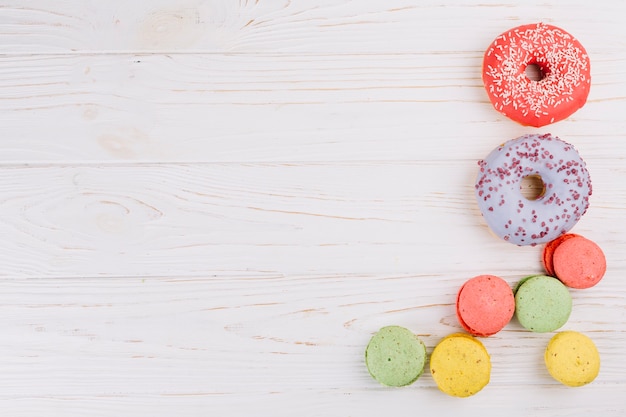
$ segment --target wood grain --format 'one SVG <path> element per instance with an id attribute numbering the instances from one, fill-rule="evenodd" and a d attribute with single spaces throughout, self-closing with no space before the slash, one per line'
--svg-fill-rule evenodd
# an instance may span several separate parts
<path id="1" fill-rule="evenodd" d="M 400 160 L 480 159 L 498 144 L 530 131 L 498 114 L 490 105 L 480 79 L 481 52 L 462 52 L 446 54 L 316 56 L 280 55 L 170 55 L 0 56 L 0 111 L 4 116 L 2 125 L 3 145 L 0 149 L 0 163 L 62 163 L 132 161 L 145 162 L 202 162 Z M 611 110 L 626 103 L 626 85 L 622 82 L 626 59 L 600 53 L 594 57 L 594 82 L 587 105 L 565 121 L 537 131 L 548 131 L 575 144 L 585 159 L 626 157 L 622 145 L 626 126 L 622 117 Z"/>
<path id="2" fill-rule="evenodd" d="M 304 414 L 328 413 L 334 416 L 338 409 L 366 411 L 360 402 L 389 403 L 384 409 L 401 410 L 423 402 L 426 410 L 449 409 L 459 403 L 434 392 L 432 379 L 427 373 L 415 385 L 400 391 L 363 383 L 369 380 L 363 361 L 363 349 L 372 332 L 389 323 L 404 325 L 420 335 L 430 352 L 441 336 L 460 329 L 454 317 L 453 300 L 460 281 L 435 275 L 321 276 L 274 276 L 242 275 L 226 277 L 200 277 L 193 279 L 105 279 L 5 280 L 0 298 L 4 317 L 4 336 L 0 345 L 4 381 L 0 404 L 13 408 L 22 402 L 31 410 L 68 411 L 102 415 L 159 409 L 165 415 L 180 406 L 180 415 L 196 415 L 198 408 L 235 415 L 253 407 L 269 413 L 276 406 L 296 401 Z M 613 413 L 624 408 L 620 392 L 626 365 L 620 358 L 625 324 L 625 306 L 604 285 L 588 294 L 575 293 L 575 311 L 567 326 L 592 335 L 604 357 L 602 373 L 597 382 L 581 391 L 564 391 L 549 377 L 540 359 L 550 334 L 525 333 L 516 322 L 483 342 L 492 353 L 492 381 L 482 394 L 510 399 L 523 413 L 534 411 L 548 415 L 546 409 L 567 404 L 585 409 Z M 488 405 L 476 398 L 462 404 L 492 413 L 511 406 L 501 400 Z M 592 318 L 603 317 L 609 308 L 616 318 L 607 323 Z M 529 382 L 529 386 L 513 391 L 521 380 Z M 287 409 L 277 408 L 277 415 L 286 415 Z M 602 403 L 592 400 L 601 395 Z"/>
<path id="3" fill-rule="evenodd" d="M 150 1 L 6 0 L 0 6 L 0 305 L 3 333 L 0 344 L 0 416 L 309 416 L 450 415 L 519 416 L 626 415 L 626 362 L 622 359 L 626 325 L 625 123 L 622 110 L 626 99 L 625 6 L 615 1 L 582 2 L 425 0 L 154 0 Z M 458 401 L 439 392 L 428 372 L 406 390 L 381 387 L 366 373 L 363 355 L 368 339 L 383 325 L 407 326 L 424 340 L 429 352 L 441 338 L 460 329 L 453 309 L 457 290 L 467 278 L 486 273 L 502 276 L 511 286 L 524 276 L 542 271 L 539 247 L 516 247 L 491 236 L 472 196 L 478 160 L 505 140 L 533 132 L 550 132 L 574 144 L 588 164 L 594 189 L 589 210 L 573 231 L 595 240 L 607 254 L 608 273 L 595 288 L 571 291 L 575 306 L 565 329 L 584 332 L 596 342 L 602 358 L 601 374 L 592 384 L 575 390 L 560 385 L 548 375 L 541 358 L 551 334 L 525 332 L 515 320 L 495 336 L 483 339 L 493 362 L 491 383 L 477 396 Z M 592 88 L 587 104 L 569 119 L 542 129 L 524 128 L 497 114 L 488 103 L 480 78 L 481 54 L 494 37 L 511 26 L 538 21 L 553 23 L 571 32 L 586 46 L 592 61 Z"/>
<path id="4" fill-rule="evenodd" d="M 49 2 L 38 0 L 5 0 L 0 11 L 0 31 L 3 37 L 2 50 L 10 53 L 95 51 L 100 52 L 141 51 L 241 52 L 356 53 L 420 52 L 437 53 L 464 50 L 476 50 L 477 46 L 486 47 L 497 34 L 522 23 L 542 21 L 566 27 L 592 51 L 611 50 L 624 46 L 619 35 L 624 33 L 624 27 L 616 17 L 624 11 L 622 4 L 614 1 L 596 1 L 591 8 L 588 2 L 580 0 L 548 5 L 540 0 L 520 1 L 475 1 L 453 0 L 444 3 L 434 0 L 416 2 L 408 0 L 365 1 L 331 0 L 277 0 L 273 1 L 233 0 L 163 0 L 90 3 L 79 0 L 68 0 Z"/>
<path id="5" fill-rule="evenodd" d="M 51 167 L 17 167 L 0 170 L 1 218 L 0 233 L 12 238 L 0 241 L 0 275 L 7 277 L 177 276 L 246 271 L 277 273 L 425 273 L 474 275 L 480 273 L 530 273 L 541 270 L 539 248 L 518 248 L 490 235 L 475 203 L 473 184 L 477 169 L 475 161 L 441 161 L 436 163 L 412 162 L 335 164 L 238 164 Z M 613 268 L 623 268 L 624 233 L 620 203 L 626 197 L 618 179 L 624 176 L 624 165 L 602 163 L 589 169 L 600 178 L 594 183 L 601 202 L 591 208 L 575 230 L 597 240 L 605 249 Z"/>

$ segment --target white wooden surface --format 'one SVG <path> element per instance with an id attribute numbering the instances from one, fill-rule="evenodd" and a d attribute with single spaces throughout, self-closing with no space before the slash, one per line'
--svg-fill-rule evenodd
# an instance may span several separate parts
<path id="1" fill-rule="evenodd" d="M 0 309 L 0 416 L 321 416 L 359 416 L 473 413 L 528 416 L 587 415 L 623 416 L 626 411 L 626 221 L 626 79 L 626 6 L 617 1 L 571 1 L 567 6 L 544 1 L 336 0 L 163 0 L 87 1 L 3 0 L 0 5 Z M 588 163 L 594 187 L 590 210 L 574 230 L 597 241 L 607 254 L 609 270 L 597 288 L 573 292 L 574 310 L 566 328 L 590 334 L 602 354 L 602 370 L 595 383 L 578 389 L 565 388 L 550 378 L 542 363 L 542 352 L 551 334 L 531 334 L 513 321 L 504 331 L 483 341 L 493 357 L 492 381 L 481 393 L 464 401 L 440 394 L 428 373 L 407 389 L 383 388 L 368 376 L 363 359 L 364 346 L 376 329 L 389 324 L 404 325 L 420 335 L 430 351 L 441 337 L 461 329 L 454 316 L 454 295 L 463 281 L 480 273 L 498 274 L 513 284 L 524 275 L 541 271 L 539 248 L 517 248 L 491 236 L 471 194 L 477 161 L 504 140 L 535 131 L 553 133 L 574 144 Z M 539 21 L 550 22 L 579 37 L 591 56 L 593 84 L 587 105 L 567 120 L 538 130 L 517 125 L 492 110 L 480 81 L 481 54 L 495 36 L 512 26 Z"/>

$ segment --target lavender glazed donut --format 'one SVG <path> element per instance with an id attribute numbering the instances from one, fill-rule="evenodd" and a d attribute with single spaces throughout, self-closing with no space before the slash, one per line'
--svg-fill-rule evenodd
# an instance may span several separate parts
<path id="1" fill-rule="evenodd" d="M 589 206 L 589 197 L 592 192 L 591 182 L 585 163 L 572 145 L 549 134 L 541 135 L 532 134 L 523 136 L 509 141 L 495 149 L 483 160 L 479 160 L 480 171 L 475 184 L 475 191 L 479 207 L 488 225 L 495 234 L 506 241 L 522 246 L 548 242 L 567 232 L 578 222 Z M 538 177 L 543 183 L 543 191 L 536 199 L 530 200 L 523 196 L 520 188 L 522 180 L 527 177 Z"/>

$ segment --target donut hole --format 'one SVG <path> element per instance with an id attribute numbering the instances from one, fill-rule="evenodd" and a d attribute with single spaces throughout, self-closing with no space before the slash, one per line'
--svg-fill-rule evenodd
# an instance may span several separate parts
<path id="1" fill-rule="evenodd" d="M 545 194 L 546 190 L 546 185 L 539 174 L 534 174 L 523 177 L 520 184 L 520 191 L 523 197 L 528 200 L 532 201 L 536 200 L 540 198 Z"/>
<path id="2" fill-rule="evenodd" d="M 543 70 L 541 66 L 535 63 L 531 63 L 526 66 L 525 70 L 525 74 L 528 79 L 538 82 L 544 79 L 546 75 L 545 71 Z"/>

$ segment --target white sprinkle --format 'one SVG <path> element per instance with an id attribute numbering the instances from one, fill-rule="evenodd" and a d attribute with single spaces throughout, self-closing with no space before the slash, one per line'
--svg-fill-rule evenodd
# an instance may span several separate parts
<path id="1" fill-rule="evenodd" d="M 496 38 L 487 55 L 493 55 L 498 64 L 496 67 L 488 66 L 484 74 L 486 83 L 493 97 L 502 99 L 493 105 L 501 111 L 510 106 L 513 110 L 524 109 L 522 114 L 525 118 L 530 112 L 538 118 L 549 115 L 550 109 L 558 106 L 565 102 L 572 102 L 575 90 L 583 81 L 590 82 L 585 73 L 589 67 L 588 58 L 579 45 L 571 36 L 556 28 L 551 28 L 542 23 L 520 32 L 518 28 Z M 539 65 L 548 69 L 548 75 L 540 82 L 532 81 L 519 69 L 521 65 L 534 61 Z M 497 86 L 494 92 L 493 85 Z"/>

